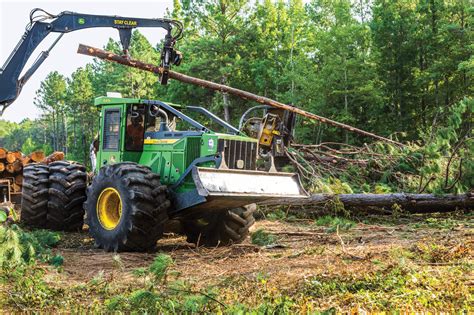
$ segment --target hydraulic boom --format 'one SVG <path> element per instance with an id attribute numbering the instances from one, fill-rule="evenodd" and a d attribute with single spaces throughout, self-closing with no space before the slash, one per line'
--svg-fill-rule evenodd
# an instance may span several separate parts
<path id="1" fill-rule="evenodd" d="M 118 30 L 124 54 L 128 57 L 128 50 L 130 43 L 132 29 L 139 27 L 158 27 L 167 30 L 162 50 L 160 66 L 165 70 L 160 77 L 160 84 L 167 84 L 168 72 L 172 65 L 179 65 L 182 58 L 181 54 L 174 49 L 175 42 L 181 38 L 183 29 L 181 22 L 164 18 L 156 19 L 149 19 L 113 16 L 91 15 L 65 11 L 56 16 L 38 8 L 31 11 L 30 16 L 30 21 L 26 27 L 26 31 L 0 70 L 0 117 L 9 105 L 14 102 L 20 93 L 23 86 L 50 54 L 51 50 L 65 33 L 88 28 L 103 27 L 112 27 Z M 31 67 L 24 74 L 20 79 L 20 75 L 35 48 L 52 32 L 61 34 L 47 50 L 41 53 Z"/>

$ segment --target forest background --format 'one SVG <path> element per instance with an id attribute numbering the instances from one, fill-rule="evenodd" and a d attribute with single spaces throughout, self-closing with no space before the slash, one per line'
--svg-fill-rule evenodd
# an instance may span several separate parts
<path id="1" fill-rule="evenodd" d="M 473 7 L 467 0 L 395 0 L 314 0 L 305 4 L 300 0 L 278 1 L 175 0 L 173 9 L 166 16 L 184 21 L 185 33 L 177 48 L 184 54 L 184 61 L 177 71 L 259 94 L 356 127 L 409 144 L 413 151 L 422 154 L 421 159 L 457 156 L 452 164 L 459 170 L 460 191 L 473 186 L 472 133 L 474 46 L 472 39 Z M 53 70 L 43 82 L 33 101 L 42 113 L 40 118 L 15 123 L 0 120 L 0 146 L 25 152 L 36 150 L 65 152 L 67 158 L 89 165 L 89 145 L 98 131 L 98 111 L 93 105 L 94 98 L 111 91 L 119 92 L 125 97 L 157 99 L 180 104 L 204 106 L 235 125 L 244 111 L 254 105 L 250 102 L 175 81 L 166 86 L 158 85 L 155 75 L 94 59 L 90 64 L 77 70 L 69 78 Z M 332 142 L 360 146 L 373 141 L 345 131 L 300 117 L 295 142 L 309 144 Z M 161 43 L 152 44 L 138 31 L 134 31 L 130 51 L 133 58 L 158 65 Z M 446 162 L 428 167 L 424 161 L 425 174 L 441 172 Z M 117 41 L 110 39 L 103 48 L 120 53 L 122 49 Z"/>

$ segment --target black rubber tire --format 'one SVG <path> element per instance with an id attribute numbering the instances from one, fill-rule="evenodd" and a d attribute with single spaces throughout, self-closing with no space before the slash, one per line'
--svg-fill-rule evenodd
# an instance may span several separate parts
<path id="1" fill-rule="evenodd" d="M 253 214 L 255 210 L 255 205 L 245 207 L 241 207 L 222 211 L 216 213 L 203 215 L 201 218 L 191 220 L 181 219 L 181 224 L 183 231 L 187 237 L 188 242 L 201 246 L 213 247 L 218 246 L 226 246 L 242 242 L 249 235 L 249 229 L 255 222 Z"/>
<path id="2" fill-rule="evenodd" d="M 87 222 L 89 226 L 89 232 L 95 240 L 97 246 L 108 251 L 146 251 L 155 247 L 157 240 L 162 237 L 164 226 L 168 218 L 167 211 L 170 205 L 167 195 L 166 185 L 161 185 L 159 175 L 154 173 L 147 167 L 131 162 L 124 162 L 102 167 L 87 190 L 87 200 L 84 205 L 87 215 Z M 118 191 L 122 202 L 122 215 L 116 227 L 111 230 L 104 229 L 99 220 L 96 208 L 100 193 L 105 189 L 110 187 Z"/>
<path id="3" fill-rule="evenodd" d="M 47 220 L 47 227 L 52 230 L 75 231 L 81 230 L 84 223 L 84 211 L 83 204 L 86 199 L 87 176 L 85 167 L 83 165 L 71 163 L 66 161 L 57 161 L 49 164 L 49 194 Z"/>
<path id="4" fill-rule="evenodd" d="M 49 166 L 35 163 L 26 166 L 23 170 L 23 177 L 21 209 L 21 214 L 20 218 L 21 222 L 27 226 L 37 228 L 47 228 L 48 199 L 49 195 L 48 192 L 49 184 Z"/>

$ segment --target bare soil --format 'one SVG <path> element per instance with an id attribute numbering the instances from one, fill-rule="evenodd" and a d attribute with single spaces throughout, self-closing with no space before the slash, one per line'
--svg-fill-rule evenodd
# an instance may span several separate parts
<path id="1" fill-rule="evenodd" d="M 222 248 L 198 248 L 186 242 L 185 237 L 172 234 L 168 234 L 158 242 L 157 251 L 145 253 L 108 253 L 94 247 L 94 242 L 86 232 L 65 234 L 57 250 L 64 258 L 63 271 L 58 278 L 66 284 L 88 282 L 100 273 L 107 279 L 127 283 L 134 280 L 131 271 L 137 268 L 149 266 L 157 253 L 167 253 L 174 259 L 173 271 L 201 287 L 221 284 L 232 278 L 246 279 L 252 281 L 260 274 L 264 274 L 280 289 L 292 288 L 300 281 L 316 275 L 339 276 L 358 274 L 362 275 L 378 267 L 373 261 L 385 261 L 400 249 L 411 250 L 418 244 L 437 244 L 454 250 L 462 246 L 463 256 L 472 262 L 474 226 L 471 216 L 464 216 L 455 220 L 446 219 L 446 215 L 436 217 L 424 215 L 419 217 L 413 216 L 408 219 L 394 219 L 390 217 L 381 221 L 368 224 L 360 222 L 348 230 L 329 232 L 327 227 L 315 225 L 313 220 L 296 220 L 292 222 L 260 220 L 252 228 L 252 232 L 258 229 L 263 229 L 277 237 L 275 244 L 268 246 L 254 246 L 248 238 L 244 243 Z M 449 221 L 449 226 L 436 226 Z M 469 275 L 468 281 L 473 281 L 473 276 Z M 426 221 L 430 224 L 434 226 L 426 226 Z M 430 264 L 424 260 L 422 264 Z"/>

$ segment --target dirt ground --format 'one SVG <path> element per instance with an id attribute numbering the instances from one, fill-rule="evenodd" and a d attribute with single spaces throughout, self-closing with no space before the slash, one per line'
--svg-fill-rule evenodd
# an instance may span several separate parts
<path id="1" fill-rule="evenodd" d="M 411 231 L 405 226 L 384 227 L 360 223 L 349 231 L 339 232 L 339 236 L 335 233 L 327 233 L 324 227 L 311 226 L 311 221 L 288 222 L 261 220 L 252 227 L 251 232 L 261 229 L 278 237 L 277 245 L 264 247 L 253 245 L 248 238 L 244 243 L 222 248 L 197 248 L 192 244 L 187 243 L 184 236 L 169 234 L 159 241 L 155 252 L 145 253 L 119 253 L 123 266 L 122 270 L 125 274 L 129 271 L 139 267 L 145 267 L 149 265 L 158 252 L 167 253 L 175 260 L 175 269 L 190 278 L 197 280 L 204 285 L 214 283 L 219 277 L 254 275 L 258 273 L 266 273 L 288 279 L 289 282 L 315 273 L 326 272 L 332 269 L 340 270 L 348 267 L 344 259 L 353 259 L 360 262 L 361 267 L 365 268 L 363 261 L 368 259 L 381 258 L 395 247 L 406 247 L 425 238 L 452 238 L 465 237 L 467 232 L 463 230 L 453 231 L 447 234 L 435 231 L 425 231 L 406 235 Z M 91 279 L 101 271 L 108 272 L 116 269 L 112 254 L 93 247 L 93 241 L 86 232 L 81 233 L 67 233 L 57 250 L 64 256 L 64 271 L 68 281 L 86 281 Z M 341 239 L 344 244 L 345 254 L 342 246 Z M 358 267 L 351 264 L 351 268 Z"/>
<path id="2" fill-rule="evenodd" d="M 364 276 L 381 268 L 378 262 L 388 262 L 403 256 L 403 251 L 414 253 L 411 259 L 417 264 L 428 267 L 430 272 L 441 272 L 439 268 L 446 268 L 459 262 L 448 257 L 450 255 L 472 266 L 474 231 L 474 222 L 472 214 L 445 214 L 412 216 L 408 218 L 378 217 L 371 217 L 355 220 L 355 224 L 346 230 L 331 230 L 326 226 L 317 226 L 314 220 L 300 219 L 272 221 L 268 220 L 259 220 L 252 228 L 251 233 L 261 229 L 277 238 L 273 245 L 263 246 L 253 245 L 249 237 L 244 243 L 222 248 L 198 248 L 186 242 L 183 236 L 168 234 L 159 241 L 155 252 L 143 253 L 107 253 L 93 247 L 93 241 L 86 232 L 65 234 L 57 250 L 64 258 L 63 271 L 54 277 L 57 284 L 68 286 L 87 283 L 99 275 L 108 281 L 126 285 L 137 281 L 131 272 L 137 268 L 150 266 L 157 253 L 166 253 L 175 260 L 172 269 L 174 273 L 192 283 L 198 288 L 213 286 L 225 287 L 238 281 L 240 287 L 244 282 L 254 283 L 259 276 L 264 275 L 268 282 L 280 291 L 292 292 L 302 283 L 313 277 L 332 277 L 336 279 L 343 277 Z M 474 279 L 472 271 L 462 275 L 462 284 L 473 289 Z M 238 287 L 233 288 L 241 291 L 240 302 L 252 301 L 252 288 L 247 291 Z M 428 244 L 439 251 L 419 252 L 416 247 Z M 334 301 L 320 306 L 329 307 L 336 305 Z M 417 259 L 417 252 L 424 258 Z"/>

